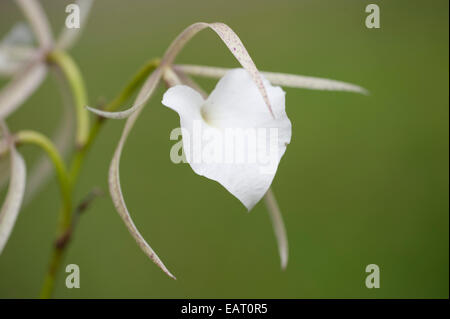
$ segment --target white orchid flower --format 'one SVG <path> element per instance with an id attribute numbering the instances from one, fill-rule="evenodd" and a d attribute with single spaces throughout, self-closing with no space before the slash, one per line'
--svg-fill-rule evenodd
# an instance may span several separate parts
<path id="1" fill-rule="evenodd" d="M 259 72 L 239 37 L 224 23 L 206 23 L 200 22 L 187 27 L 172 43 L 164 55 L 158 68 L 151 74 L 143 85 L 133 105 L 126 110 L 115 112 L 108 112 L 88 107 L 86 108 L 100 116 L 113 119 L 128 118 L 112 159 L 109 172 L 109 188 L 116 209 L 133 237 L 146 255 L 170 277 L 175 278 L 140 233 L 132 220 L 124 199 L 121 187 L 119 172 L 120 160 L 125 143 L 139 115 L 155 90 L 162 77 L 171 87 L 165 94 L 161 103 L 179 113 L 183 139 L 183 148 L 188 162 L 196 173 L 217 181 L 242 202 L 250 210 L 263 196 L 268 208 L 277 240 L 282 269 L 286 268 L 288 257 L 288 246 L 286 232 L 280 210 L 270 187 L 280 161 L 291 138 L 291 123 L 285 112 L 285 92 L 277 85 L 320 90 L 348 91 L 366 94 L 366 90 L 356 85 L 333 80 L 279 73 Z M 173 65 L 175 57 L 188 41 L 198 32 L 208 28 L 213 29 L 244 69 L 228 70 L 223 68 L 189 65 Z M 272 145 L 276 146 L 276 155 L 270 157 L 269 166 L 264 162 L 225 163 L 218 161 L 199 161 L 195 159 L 211 152 L 208 148 L 222 142 L 219 135 L 230 128 L 248 130 L 262 129 L 267 133 L 261 138 L 257 138 L 262 144 L 245 145 L 236 156 L 250 154 L 247 158 L 254 158 Z M 186 74 L 217 78 L 222 77 L 208 98 Z M 202 130 L 206 129 L 210 139 L 208 145 L 191 145 L 189 137 L 195 134 L 196 125 Z M 271 129 L 277 133 L 273 135 L 267 134 Z"/>
<path id="2" fill-rule="evenodd" d="M 273 116 L 268 110 L 258 89 L 247 71 L 243 69 L 234 69 L 229 71 L 221 78 L 216 87 L 205 101 L 199 92 L 185 85 L 177 85 L 169 89 L 164 95 L 161 103 L 177 112 L 180 117 L 180 125 L 183 132 L 183 147 L 187 160 L 195 173 L 218 182 L 237 198 L 250 210 L 264 195 L 268 190 L 275 175 L 278 164 L 286 149 L 291 139 L 291 123 L 285 112 L 285 92 L 279 87 L 272 86 L 267 80 L 262 79 L 272 107 Z M 196 136 L 195 128 L 200 133 L 211 136 L 207 144 L 201 141 L 208 136 Z M 213 158 L 206 160 L 201 158 L 206 155 Z M 228 137 L 228 148 L 224 145 Z M 241 145 L 235 145 L 238 139 Z M 208 151 L 214 153 L 208 155 Z"/>
<path id="3" fill-rule="evenodd" d="M 76 2 L 80 8 L 80 29 L 70 29 L 64 28 L 56 42 L 54 41 L 49 24 L 48 20 L 40 4 L 35 0 L 15 0 L 22 10 L 28 21 L 31 29 L 22 23 L 14 26 L 10 33 L 6 35 L 0 44 L 0 76 L 13 76 L 12 80 L 0 91 L 0 120 L 5 119 L 19 107 L 39 86 L 45 79 L 48 69 L 46 59 L 46 54 L 52 50 L 66 50 L 72 47 L 85 24 L 93 0 L 79 0 Z M 32 46 L 35 37 L 39 46 L 37 48 Z"/>

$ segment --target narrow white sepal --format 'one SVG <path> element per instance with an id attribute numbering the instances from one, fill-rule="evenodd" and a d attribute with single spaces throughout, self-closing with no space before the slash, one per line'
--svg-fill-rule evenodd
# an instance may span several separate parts
<path id="1" fill-rule="evenodd" d="M 251 78 L 254 82 L 263 98 L 266 105 L 273 117 L 273 110 L 267 93 L 264 86 L 262 78 L 256 66 L 239 37 L 237 35 L 228 25 L 219 22 L 211 23 L 198 22 L 191 25 L 184 30 L 172 43 L 166 52 L 162 62 L 171 65 L 174 61 L 175 57 L 188 41 L 195 35 L 202 30 L 209 28 L 213 30 L 220 38 L 245 70 L 250 74 Z"/>
<path id="2" fill-rule="evenodd" d="M 10 154 L 11 170 L 9 188 L 4 202 L 0 211 L 0 254 L 1 254 L 9 238 L 20 210 L 25 190 L 26 178 L 26 172 L 25 163 L 21 155 L 16 150 L 14 146 L 10 146 Z"/>
<path id="3" fill-rule="evenodd" d="M 271 84 L 285 87 L 302 88 L 316 90 L 343 91 L 365 94 L 370 93 L 364 88 L 354 84 L 344 82 L 330 79 L 307 76 L 290 74 L 261 71 L 261 73 Z M 189 74 L 202 77 L 217 78 L 224 76 L 230 69 L 226 68 L 192 65 L 176 65 L 173 69 Z"/>

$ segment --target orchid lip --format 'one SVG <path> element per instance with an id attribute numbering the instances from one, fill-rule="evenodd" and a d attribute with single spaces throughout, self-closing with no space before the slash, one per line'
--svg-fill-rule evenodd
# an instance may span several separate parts
<path id="1" fill-rule="evenodd" d="M 232 69 L 221 78 L 214 89 L 205 101 L 200 93 L 187 86 L 181 85 L 174 86 L 165 93 L 161 103 L 177 112 L 180 117 L 180 124 L 183 134 L 183 148 L 189 163 L 195 173 L 218 182 L 243 203 L 249 211 L 262 198 L 269 188 L 275 175 L 279 163 L 291 138 L 291 124 L 285 112 L 285 94 L 281 88 L 272 86 L 263 77 L 263 83 L 268 95 L 270 103 L 278 117 L 276 121 L 267 110 L 266 104 L 250 74 L 245 69 Z M 266 134 L 264 138 L 264 144 L 255 144 L 251 142 L 244 142 L 241 147 L 233 149 L 233 153 L 238 159 L 248 159 L 231 163 L 222 160 L 220 156 L 214 157 L 221 152 L 211 152 L 209 144 L 218 149 L 224 149 L 229 153 L 232 149 L 220 146 L 224 140 L 221 134 L 233 129 L 244 137 L 249 132 L 255 132 L 260 129 L 268 131 L 269 127 L 275 129 L 277 134 L 273 138 Z M 221 131 L 203 132 L 206 136 L 210 135 L 210 143 L 206 144 L 195 139 L 192 148 L 190 140 L 185 134 L 195 137 L 205 124 Z M 263 162 L 253 160 L 253 155 L 264 153 L 259 149 L 264 146 L 264 150 L 274 150 L 270 167 L 266 167 Z M 212 161 L 210 156 L 205 160 L 207 154 L 211 154 L 216 160 Z M 269 141 L 275 145 L 267 145 Z"/>

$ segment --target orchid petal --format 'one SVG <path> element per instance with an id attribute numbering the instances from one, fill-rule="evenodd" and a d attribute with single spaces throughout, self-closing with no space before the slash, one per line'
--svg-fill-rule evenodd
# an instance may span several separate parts
<path id="1" fill-rule="evenodd" d="M 364 88 L 354 84 L 329 79 L 306 76 L 290 74 L 261 71 L 261 74 L 272 84 L 286 87 L 301 88 L 317 90 L 341 91 L 356 92 L 354 93 L 368 94 L 368 91 Z M 177 65 L 173 68 L 177 71 L 185 72 L 185 73 L 202 77 L 215 78 L 219 78 L 225 75 L 230 69 L 225 68 L 205 66 L 189 65 Z"/>
<path id="2" fill-rule="evenodd" d="M 20 70 L 20 68 L 22 65 L 21 63 L 13 59 L 7 51 L 0 47 L 0 76 L 4 77 L 8 77 L 11 76 Z"/>
<path id="3" fill-rule="evenodd" d="M 47 68 L 46 65 L 37 61 L 32 61 L 23 71 L 15 76 L 0 92 L 0 119 L 6 118 L 9 114 L 13 112 L 34 92 L 44 79 L 47 72 Z"/>
<path id="4" fill-rule="evenodd" d="M 284 153 L 291 138 L 291 124 L 285 112 L 285 93 L 278 87 L 271 86 L 267 79 L 262 79 L 273 109 L 275 119 L 265 109 L 265 102 L 249 73 L 242 69 L 233 69 L 228 72 L 218 83 L 208 99 L 204 100 L 200 94 L 188 86 L 178 85 L 169 89 L 164 95 L 162 104 L 176 111 L 180 117 L 180 124 L 183 136 L 183 148 L 187 160 L 195 173 L 218 182 L 237 198 L 250 210 L 262 198 L 269 188 L 275 175 L 280 160 Z M 223 145 L 223 133 L 228 129 L 235 129 L 234 133 L 241 131 L 244 135 L 248 132 L 254 132 L 256 137 L 260 129 L 264 133 L 262 137 L 263 143 L 247 144 L 242 148 L 226 149 L 224 153 L 234 151 L 234 159 L 244 158 L 249 154 L 262 154 L 269 144 L 275 144 L 275 149 L 269 163 L 264 163 L 258 160 L 228 161 L 223 160 L 225 155 L 218 160 L 204 161 L 204 154 L 208 154 L 207 148 L 211 145 Z M 195 139 L 192 144 L 189 138 L 185 138 L 185 134 L 195 138 L 197 132 L 207 132 L 213 136 L 206 145 Z M 277 135 L 273 136 L 271 130 L 275 130 Z"/>
<path id="5" fill-rule="evenodd" d="M 80 11 L 80 28 L 68 28 L 64 27 L 57 41 L 56 48 L 63 50 L 67 50 L 71 48 L 81 34 L 82 31 L 87 21 L 93 4 L 93 0 L 77 0 L 75 4 L 79 5 Z"/>
<path id="6" fill-rule="evenodd" d="M 191 25 L 179 34 L 167 50 L 162 60 L 160 68 L 170 67 L 178 53 L 191 38 L 200 31 L 207 28 L 211 28 L 221 39 L 245 70 L 247 70 L 258 89 L 271 115 L 273 115 L 272 108 L 267 93 L 263 84 L 262 78 L 248 52 L 239 38 L 230 27 L 222 23 L 206 23 L 200 22 Z M 145 94 L 140 100 L 135 102 L 131 107 L 124 111 L 114 112 L 105 112 L 88 107 L 89 110 L 103 117 L 114 119 L 122 119 L 129 116 L 141 107 L 142 104 L 145 104 L 149 97 L 149 94 Z"/>
<path id="7" fill-rule="evenodd" d="M 145 240 L 136 227 L 128 211 L 121 189 L 119 169 L 121 154 L 127 138 L 142 109 L 141 107 L 137 112 L 133 113 L 127 120 L 118 145 L 116 149 L 110 166 L 109 175 L 109 187 L 111 196 L 115 207 L 120 216 L 123 220 L 130 233 L 147 256 L 170 277 L 174 279 L 175 278 L 166 267 L 154 251 Z M 152 74 L 147 82 L 148 85 L 142 87 L 136 99 L 136 102 L 142 100 L 144 96 L 152 94 L 158 83 L 161 76 L 161 71 L 158 67 Z M 151 90 L 147 90 L 149 86 Z"/>
<path id="8" fill-rule="evenodd" d="M 26 173 L 25 163 L 21 155 L 16 150 L 12 144 L 10 147 L 10 155 L 11 171 L 9 187 L 5 200 L 0 211 L 0 254 L 1 254 L 5 246 L 12 231 L 20 209 L 23 197 L 25 191 Z"/>
<path id="9" fill-rule="evenodd" d="M 21 8 L 24 14 L 27 18 L 33 31 L 35 34 L 40 46 L 46 48 L 52 45 L 53 42 L 53 38 L 47 17 L 46 16 L 44 11 L 38 1 L 32 0 L 16 0 L 17 3 Z"/>

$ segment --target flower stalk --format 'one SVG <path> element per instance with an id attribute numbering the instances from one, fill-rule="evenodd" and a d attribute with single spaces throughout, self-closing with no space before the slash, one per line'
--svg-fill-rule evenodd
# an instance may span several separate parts
<path id="1" fill-rule="evenodd" d="M 42 9 L 35 0 L 16 0 L 26 15 L 39 43 L 39 48 L 33 51 L 33 59 L 23 62 L 27 67 L 0 94 L 0 121 L 4 119 L 21 105 L 24 100 L 35 91 L 45 77 L 49 65 L 55 65 L 68 83 L 74 103 L 76 115 L 76 148 L 69 160 L 70 166 L 66 166 L 63 157 L 50 139 L 40 133 L 32 131 L 20 131 L 11 138 L 8 131 L 4 129 L 7 144 L 0 144 L 0 154 L 9 151 L 13 168 L 8 196 L 0 211 L 0 218 L 7 221 L 0 224 L 0 253 L 9 235 L 19 211 L 25 189 L 25 163 L 15 149 L 15 144 L 33 144 L 43 149 L 54 165 L 60 187 L 62 200 L 57 236 L 41 292 L 41 298 L 51 298 L 56 278 L 69 243 L 80 215 L 97 195 L 97 191 L 91 192 L 76 208 L 73 204 L 74 190 L 87 153 L 97 137 L 105 118 L 127 119 L 123 131 L 111 162 L 109 173 L 109 188 L 114 205 L 129 231 L 145 254 L 171 278 L 175 278 L 140 233 L 134 223 L 126 206 L 120 185 L 119 170 L 121 154 L 129 134 L 144 107 L 162 80 L 171 88 L 164 94 L 162 103 L 179 114 L 181 128 L 197 119 L 206 126 L 212 118 L 220 125 L 214 125 L 215 130 L 242 125 L 246 128 L 278 128 L 280 133 L 277 137 L 277 146 L 281 151 L 275 162 L 275 170 L 261 172 L 260 164 L 243 166 L 199 165 L 189 162 L 196 173 L 220 183 L 250 210 L 264 197 L 271 218 L 278 244 L 282 269 L 286 268 L 288 257 L 288 247 L 286 231 L 276 199 L 270 187 L 280 160 L 291 138 L 291 123 L 285 112 L 284 91 L 275 85 L 312 89 L 346 91 L 367 94 L 367 90 L 355 85 L 327 79 L 259 71 L 239 38 L 230 27 L 222 23 L 194 23 L 181 32 L 168 48 L 162 58 L 149 61 L 131 80 L 114 100 L 99 110 L 87 106 L 88 101 L 85 84 L 81 73 L 73 58 L 64 51 L 70 47 L 80 32 L 65 31 L 55 42 Z M 200 31 L 208 28 L 216 33 L 243 68 L 230 70 L 221 68 L 191 65 L 172 65 L 186 43 Z M 215 90 L 208 96 L 188 75 L 221 78 Z M 139 87 L 139 92 L 132 106 L 124 111 L 117 111 L 134 93 Z M 79 0 L 79 4 L 88 12 L 91 5 L 91 0 Z M 91 125 L 88 110 L 98 115 Z M 186 152 L 189 148 L 182 145 Z"/>
<path id="2" fill-rule="evenodd" d="M 64 221 L 59 228 L 57 236 L 50 259 L 48 268 L 41 291 L 40 298 L 47 299 L 52 296 L 57 275 L 60 267 L 67 247 L 72 237 L 78 219 L 81 212 L 85 210 L 89 204 L 98 192 L 92 192 L 76 209 L 72 215 L 73 207 L 64 203 L 61 208 L 61 216 L 65 216 Z M 88 131 L 83 147 L 78 147 L 70 162 L 71 164 L 69 170 L 60 169 L 61 172 L 65 171 L 67 187 L 71 196 L 74 189 L 82 166 L 86 155 L 97 137 L 104 122 L 104 118 L 97 116 L 91 127 Z M 84 108 L 86 104 L 84 90 L 83 80 L 77 66 L 69 56 L 59 51 L 57 54 L 50 54 L 52 60 L 61 66 L 64 75 L 73 76 L 68 79 L 70 89 L 76 103 L 80 103 L 84 100 L 83 110 L 87 112 Z M 149 75 L 152 72 L 159 66 L 160 59 L 153 59 L 145 64 L 132 78 L 115 99 L 105 106 L 105 110 L 114 111 L 117 109 L 131 97 Z M 56 160 L 57 156 L 55 156 L 56 148 L 50 147 L 48 143 L 43 143 L 46 139 L 42 137 L 32 139 L 46 147 L 46 151 L 51 151 L 51 155 Z M 61 159 L 58 167 L 65 167 Z"/>
<path id="3" fill-rule="evenodd" d="M 47 56 L 48 61 L 55 64 L 60 68 L 68 82 L 73 95 L 76 111 L 77 125 L 76 138 L 77 148 L 83 148 L 88 140 L 89 128 L 89 118 L 87 110 L 85 109 L 85 105 L 87 105 L 87 97 L 85 85 L 79 69 L 73 59 L 66 53 L 62 51 L 53 51 Z"/>
<path id="4" fill-rule="evenodd" d="M 72 216 L 72 193 L 67 170 L 64 162 L 58 151 L 52 142 L 45 136 L 39 132 L 31 131 L 19 131 L 15 136 L 15 141 L 17 145 L 26 144 L 32 144 L 37 146 L 44 150 L 54 165 L 61 191 L 62 202 L 60 216 L 60 222 L 58 226 L 58 242 L 60 238 L 63 238 L 66 231 L 71 228 Z M 65 245 L 61 245 L 55 244 L 51 259 L 49 270 L 46 276 L 43 288 L 41 294 L 41 298 L 50 298 L 53 289 L 55 277 L 63 256 Z"/>

